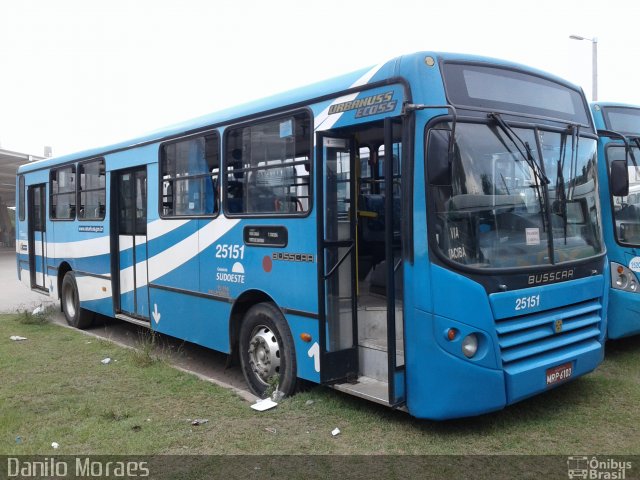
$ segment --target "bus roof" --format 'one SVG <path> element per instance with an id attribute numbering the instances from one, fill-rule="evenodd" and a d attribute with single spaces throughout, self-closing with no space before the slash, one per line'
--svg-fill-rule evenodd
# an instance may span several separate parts
<path id="1" fill-rule="evenodd" d="M 581 91 L 580 87 L 552 74 L 516 63 L 488 57 L 455 53 L 431 52 L 424 51 L 393 58 L 376 66 L 364 68 L 333 78 L 226 109 L 160 128 L 128 140 L 105 146 L 77 152 L 57 157 L 49 158 L 30 163 L 19 168 L 17 173 L 23 173 L 79 160 L 89 159 L 146 144 L 158 142 L 204 130 L 208 128 L 237 122 L 256 114 L 272 111 L 312 101 L 368 83 L 402 76 L 404 68 L 408 65 L 413 66 L 417 63 L 422 63 L 427 55 L 441 61 L 459 61 L 483 63 L 517 69 L 552 80 L 575 90 Z"/>
<path id="2" fill-rule="evenodd" d="M 596 101 L 594 102 L 590 102 L 590 106 L 595 107 L 593 106 L 598 106 L 602 108 L 613 107 L 632 108 L 636 109 L 640 109 L 640 106 L 636 105 L 617 102 L 608 102 Z"/>

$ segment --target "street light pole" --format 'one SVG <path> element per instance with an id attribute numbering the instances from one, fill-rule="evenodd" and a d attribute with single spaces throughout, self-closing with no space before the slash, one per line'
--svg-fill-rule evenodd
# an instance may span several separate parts
<path id="1" fill-rule="evenodd" d="M 598 68 L 597 63 L 597 48 L 598 44 L 596 36 L 592 40 L 592 91 L 593 101 L 597 101 L 597 72 Z"/>
<path id="2" fill-rule="evenodd" d="M 597 102 L 597 46 L 598 42 L 597 37 L 589 38 L 581 36 L 575 35 L 570 35 L 569 38 L 576 40 L 586 40 L 592 42 L 592 100 Z"/>

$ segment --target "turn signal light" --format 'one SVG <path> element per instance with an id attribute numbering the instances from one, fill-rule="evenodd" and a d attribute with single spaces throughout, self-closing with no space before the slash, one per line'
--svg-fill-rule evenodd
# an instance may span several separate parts
<path id="1" fill-rule="evenodd" d="M 312 337 L 310 334 L 306 333 L 302 333 L 301 335 L 300 333 L 300 338 L 305 342 L 311 342 L 312 338 Z"/>
<path id="2" fill-rule="evenodd" d="M 447 331 L 447 338 L 449 341 L 453 341 L 456 337 L 457 334 L 457 330 L 453 328 L 449 328 Z"/>

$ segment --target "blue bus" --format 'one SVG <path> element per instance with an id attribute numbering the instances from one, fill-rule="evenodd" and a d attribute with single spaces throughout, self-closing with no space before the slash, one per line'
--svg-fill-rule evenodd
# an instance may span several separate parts
<path id="1" fill-rule="evenodd" d="M 401 57 L 330 80 L 172 126 L 126 142 L 26 165 L 18 171 L 17 265 L 19 278 L 30 288 L 61 300 L 61 308 L 71 326 L 88 327 L 97 312 L 226 353 L 239 362 L 251 390 L 260 397 L 275 380 L 284 394 L 293 394 L 300 379 L 325 385 L 423 418 L 444 419 L 492 412 L 592 371 L 603 360 L 605 285 L 608 275 L 597 193 L 596 132 L 583 91 L 561 79 L 517 64 L 473 56 L 424 52 Z"/>
<path id="2" fill-rule="evenodd" d="M 598 148 L 600 188 L 600 199 L 602 207 L 604 237 L 610 262 L 611 280 L 608 311 L 608 338 L 615 339 L 640 333 L 640 292 L 638 276 L 640 269 L 640 169 L 636 168 L 640 160 L 640 107 L 615 103 L 596 102 L 591 104 L 594 121 L 600 137 Z M 615 179 L 612 175 L 617 171 L 622 173 L 626 180 L 622 184 L 622 189 L 616 188 Z"/>

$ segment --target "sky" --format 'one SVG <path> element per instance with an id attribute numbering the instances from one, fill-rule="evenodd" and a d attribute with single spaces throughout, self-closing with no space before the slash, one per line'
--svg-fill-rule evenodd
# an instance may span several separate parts
<path id="1" fill-rule="evenodd" d="M 425 50 L 478 54 L 514 61 L 556 74 L 583 87 L 591 100 L 592 42 L 568 39 L 571 34 L 598 39 L 598 100 L 640 104 L 640 84 L 635 77 L 640 71 L 640 38 L 636 19 L 640 17 L 640 0 L 610 0 L 606 3 L 589 0 L 510 0 L 385 1 L 375 0 L 231 0 L 0 0 L 0 148 L 41 156 L 45 145 L 51 146 L 55 156 L 122 141 L 170 124 L 376 64 L 402 54 Z"/>

